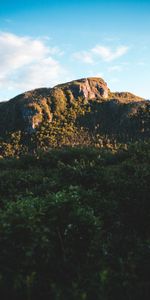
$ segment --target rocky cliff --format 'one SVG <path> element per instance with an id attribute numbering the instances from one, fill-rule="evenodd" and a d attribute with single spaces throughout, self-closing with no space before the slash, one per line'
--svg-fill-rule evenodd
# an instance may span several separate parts
<path id="1" fill-rule="evenodd" d="M 144 101 L 142 98 L 137 97 L 130 93 L 112 93 L 107 86 L 106 82 L 100 78 L 84 78 L 82 79 L 76 80 L 66 83 L 58 85 L 53 88 L 42 88 L 30 91 L 20 95 L 6 102 L 2 102 L 0 106 L 0 136 L 5 132 L 21 130 L 25 131 L 30 132 L 34 131 L 42 122 L 46 121 L 51 122 L 56 114 L 62 114 L 70 107 L 75 103 L 82 100 L 85 104 L 91 101 L 107 101 L 114 100 L 120 103 L 136 103 Z"/>

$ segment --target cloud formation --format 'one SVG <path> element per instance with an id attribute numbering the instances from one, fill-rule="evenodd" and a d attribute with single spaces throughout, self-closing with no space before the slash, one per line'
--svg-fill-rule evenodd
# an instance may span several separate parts
<path id="1" fill-rule="evenodd" d="M 0 77 L 0 88 L 8 88 L 12 90 L 14 89 L 25 90 L 42 86 L 48 86 L 52 85 L 61 80 L 61 76 L 66 72 L 55 56 L 59 56 L 63 54 L 58 47 L 48 47 L 43 40 L 39 39 L 34 39 L 29 37 L 25 37 L 19 36 L 9 33 L 0 32 L 0 64 L 1 68 Z"/>
<path id="2" fill-rule="evenodd" d="M 128 49 L 128 47 L 126 46 L 122 46 L 118 47 L 114 50 L 113 51 L 110 47 L 106 47 L 97 45 L 98 46 L 94 47 L 91 51 L 93 51 L 91 52 L 99 56 L 102 60 L 107 61 L 112 61 L 122 56 L 127 53 Z"/>
<path id="3" fill-rule="evenodd" d="M 65 54 L 58 46 L 50 47 L 51 40 L 47 37 L 39 38 L 32 38 L 28 36 L 20 36 L 7 32 L 0 32 L 0 100 L 4 100 L 24 91 L 41 87 L 49 87 L 62 82 L 75 78 L 74 69 L 70 69 L 68 56 L 65 68 L 60 61 L 62 62 Z M 120 72 L 122 69 L 120 62 L 115 63 L 119 58 L 126 54 L 129 48 L 122 45 L 115 48 L 101 45 L 97 45 L 87 51 L 74 52 L 70 54 L 73 58 L 74 62 L 79 61 L 96 70 L 89 72 L 91 74 L 95 75 L 98 71 L 96 67 L 101 62 L 106 63 L 108 72 Z M 67 72 L 66 65 L 68 69 Z"/>
<path id="4" fill-rule="evenodd" d="M 78 60 L 84 63 L 89 64 L 94 64 L 94 60 L 91 53 L 87 51 L 83 51 L 79 52 L 73 53 L 73 58 Z"/>
<path id="5" fill-rule="evenodd" d="M 75 58 L 84 63 L 90 64 L 94 64 L 96 62 L 100 60 L 107 62 L 111 62 L 121 57 L 127 53 L 129 48 L 126 46 L 120 46 L 115 49 L 112 49 L 111 47 L 99 45 L 96 45 L 96 46 L 88 51 L 83 51 L 74 53 L 73 56 Z"/>

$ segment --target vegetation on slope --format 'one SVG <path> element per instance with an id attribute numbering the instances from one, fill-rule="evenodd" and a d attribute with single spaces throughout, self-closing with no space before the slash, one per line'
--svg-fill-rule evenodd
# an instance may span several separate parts
<path id="1" fill-rule="evenodd" d="M 36 129 L 30 132 L 22 130 L 18 131 L 9 131 L 2 135 L 0 141 L 0 155 L 3 157 L 10 157 L 23 155 L 29 153 L 36 153 L 40 150 L 48 151 L 49 149 L 67 146 L 73 147 L 78 146 L 88 146 L 100 148 L 105 147 L 113 148 L 119 145 L 141 140 L 147 140 L 150 135 L 150 105 L 149 101 L 140 103 L 131 103 L 125 104 L 121 103 L 116 100 L 105 101 L 101 99 L 85 103 L 85 99 L 79 97 L 78 101 L 75 101 L 71 106 L 66 108 L 63 113 L 59 110 L 56 109 L 54 113 L 51 122 L 44 120 Z"/>
<path id="2" fill-rule="evenodd" d="M 111 143 L 124 143 L 141 139 L 145 139 L 149 136 L 150 120 L 150 102 L 127 92 L 121 93 L 112 93 L 108 88 L 104 80 L 100 78 L 85 78 L 73 81 L 59 85 L 53 88 L 42 88 L 27 92 L 16 97 L 7 102 L 3 102 L 0 106 L 0 156 L 9 156 L 18 155 L 35 151 L 42 146 L 44 150 L 54 147 L 59 147 L 68 145 L 72 146 L 85 145 L 85 144 L 98 147 Z"/>
<path id="3" fill-rule="evenodd" d="M 127 300 L 148 300 L 150 293 L 150 220 L 149 189 L 150 173 L 149 165 L 150 161 L 150 102 L 129 93 L 111 93 L 103 79 L 89 78 L 75 81 L 58 86 L 51 89 L 39 89 L 28 92 L 0 105 L 0 299 L 31 300 L 49 299 L 60 300 L 112 300 L 116 299 Z"/>

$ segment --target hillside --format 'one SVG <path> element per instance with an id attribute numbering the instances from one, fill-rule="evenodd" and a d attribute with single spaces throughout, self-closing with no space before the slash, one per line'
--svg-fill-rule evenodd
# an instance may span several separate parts
<path id="1" fill-rule="evenodd" d="M 0 106 L 0 125 L 1 147 L 0 156 L 4 153 L 6 148 L 12 148 L 12 152 L 15 152 L 12 142 L 16 139 L 18 144 L 29 151 L 39 147 L 46 148 L 67 145 L 80 145 L 84 144 L 91 145 L 102 145 L 101 140 L 108 138 L 114 141 L 121 142 L 126 142 L 131 140 L 146 139 L 149 135 L 149 116 L 150 106 L 149 102 L 128 92 L 116 93 L 111 92 L 104 80 L 100 78 L 85 78 L 58 85 L 53 88 L 42 88 L 27 92 L 16 97 L 6 102 L 2 102 Z"/>
<path id="2" fill-rule="evenodd" d="M 149 278 L 150 274 L 150 207 L 149 203 L 150 183 L 150 102 L 127 92 L 111 92 L 104 80 L 99 78 L 88 78 L 65 83 L 50 89 L 42 88 L 24 93 L 0 105 L 0 299 L 5 300 L 11 299 L 20 300 L 112 300 L 116 299 L 127 300 L 149 300 L 150 290 Z"/>
<path id="3" fill-rule="evenodd" d="M 38 127 L 43 121 L 51 122 L 57 113 L 63 114 L 68 107 L 72 106 L 74 102 L 78 101 L 78 97 L 89 100 L 97 98 L 106 98 L 108 95 L 107 87 L 105 83 L 102 79 L 83 79 L 71 82 L 65 84 L 59 85 L 51 89 L 49 88 L 44 88 L 31 91 L 27 92 L 16 97 L 5 103 L 0 106 L 0 131 L 11 130 L 22 130 L 31 131 Z"/>

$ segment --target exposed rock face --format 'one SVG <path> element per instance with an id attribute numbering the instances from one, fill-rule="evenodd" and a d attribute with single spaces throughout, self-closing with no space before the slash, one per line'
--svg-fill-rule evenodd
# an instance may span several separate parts
<path id="1" fill-rule="evenodd" d="M 103 79 L 94 77 L 92 78 L 85 78 L 78 80 L 69 82 L 69 83 L 64 84 L 56 86 L 55 88 L 61 88 L 64 92 L 65 93 L 69 90 L 74 98 L 83 97 L 90 100 L 92 99 L 101 98 L 108 98 L 108 89 L 107 85 Z"/>
<path id="2" fill-rule="evenodd" d="M 118 101 L 122 103 L 137 102 L 144 100 L 129 93 L 111 93 L 103 79 L 99 78 L 91 77 L 93 78 L 85 78 L 81 79 L 58 85 L 53 88 L 42 88 L 27 92 L 16 97 L 6 102 L 2 102 L 0 105 L 0 135 L 7 131 L 24 130 L 30 132 L 34 131 L 43 121 L 51 122 L 53 118 L 56 113 L 62 114 L 66 110 L 68 106 L 71 106 L 73 102 L 79 101 L 79 98 L 88 101 L 99 99 L 105 101 L 112 99 L 116 99 Z"/>
<path id="3" fill-rule="evenodd" d="M 52 120 L 52 115 L 48 102 L 49 97 L 48 97 L 50 89 L 44 89 L 38 89 L 33 91 L 27 92 L 16 97 L 7 102 L 3 102 L 1 106 L 0 107 L 0 133 L 3 133 L 4 130 L 10 131 L 11 129 L 12 131 L 19 130 L 25 130 L 29 132 L 32 132 L 44 119 L 50 121 Z"/>

